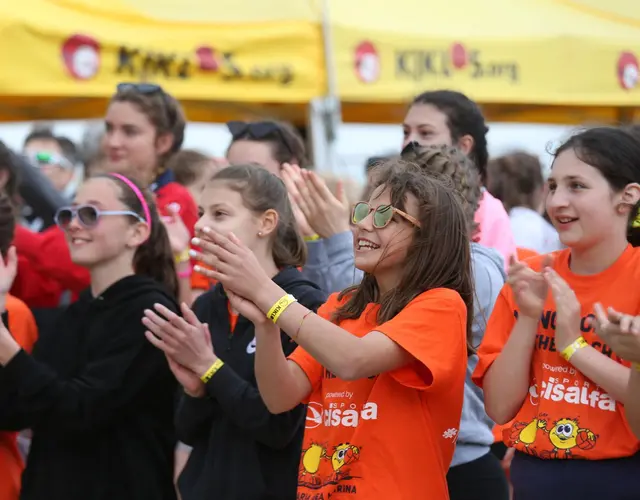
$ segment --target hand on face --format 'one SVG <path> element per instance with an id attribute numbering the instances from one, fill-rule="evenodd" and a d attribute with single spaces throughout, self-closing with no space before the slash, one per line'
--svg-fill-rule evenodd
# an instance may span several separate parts
<path id="1" fill-rule="evenodd" d="M 247 247 L 232 233 L 228 237 L 210 228 L 203 228 L 203 238 L 197 238 L 193 240 L 193 244 L 200 248 L 200 252 L 193 252 L 194 258 L 209 267 L 210 269 L 198 266 L 195 270 L 210 278 L 214 279 L 222 283 L 225 289 L 254 303 L 257 295 L 271 280 L 251 250 Z"/>

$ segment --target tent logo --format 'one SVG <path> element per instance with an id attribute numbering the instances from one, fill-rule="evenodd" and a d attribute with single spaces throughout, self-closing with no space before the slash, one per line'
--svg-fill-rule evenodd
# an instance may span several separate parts
<path id="1" fill-rule="evenodd" d="M 617 67 L 617 71 L 618 81 L 622 89 L 629 90 L 635 88 L 638 82 L 640 74 L 638 59 L 634 53 L 628 52 L 622 52 L 618 60 Z"/>
<path id="2" fill-rule="evenodd" d="M 356 48 L 354 54 L 354 67 L 356 75 L 363 83 L 368 84 L 373 83 L 379 79 L 381 69 L 380 56 L 375 46 L 370 41 L 362 41 Z"/>
<path id="3" fill-rule="evenodd" d="M 66 69 L 70 76 L 77 80 L 90 80 L 98 73 L 101 64 L 100 47 L 99 43 L 93 38 L 89 36 L 80 34 L 75 34 L 66 39 L 63 43 L 61 53 L 63 62 Z"/>

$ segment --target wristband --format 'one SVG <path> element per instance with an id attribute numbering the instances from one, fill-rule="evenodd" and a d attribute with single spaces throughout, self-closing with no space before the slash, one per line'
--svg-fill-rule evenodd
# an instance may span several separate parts
<path id="1" fill-rule="evenodd" d="M 306 236 L 303 238 L 305 242 L 317 241 L 317 240 L 321 239 L 319 235 L 317 234 L 313 234 L 315 235 L 307 236 Z"/>
<path id="2" fill-rule="evenodd" d="M 224 364 L 222 360 L 218 358 L 211 366 L 200 378 L 202 382 L 206 384 Z"/>
<path id="3" fill-rule="evenodd" d="M 567 361 L 571 360 L 570 359 L 578 350 L 588 346 L 589 345 L 582 336 L 577 339 L 560 353 L 561 357 Z"/>
<path id="4" fill-rule="evenodd" d="M 189 268 L 183 271 L 178 272 L 177 275 L 178 278 L 183 279 L 189 278 L 192 276 L 193 270 L 190 266 Z"/>
<path id="5" fill-rule="evenodd" d="M 175 263 L 178 264 L 186 262 L 190 260 L 190 252 L 188 248 L 187 248 L 179 254 L 175 255 L 174 258 Z"/>
<path id="6" fill-rule="evenodd" d="M 270 309 L 267 314 L 267 318 L 275 324 L 280 316 L 292 303 L 297 302 L 297 300 L 292 294 L 287 294 L 277 301 Z"/>
<path id="7" fill-rule="evenodd" d="M 639 372 L 640 372 L 640 363 L 637 363 L 635 362 L 631 364 L 631 368 L 636 371 Z"/>

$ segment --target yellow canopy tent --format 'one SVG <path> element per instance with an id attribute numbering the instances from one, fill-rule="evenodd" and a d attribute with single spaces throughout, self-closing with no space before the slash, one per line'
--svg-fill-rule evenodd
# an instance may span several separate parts
<path id="1" fill-rule="evenodd" d="M 303 121 L 310 99 L 325 94 L 323 43 L 316 9 L 307 2 L 235 0 L 188 0 L 164 2 L 157 0 L 22 0 L 14 5 L 4 1 L 0 6 L 0 69 L 0 120 L 68 119 L 103 116 L 107 101 L 120 81 L 151 81 L 160 84 L 182 101 L 190 120 L 224 121 L 232 117 L 252 115 L 275 115 L 296 121 Z"/>
<path id="2" fill-rule="evenodd" d="M 331 3 L 332 34 L 336 65 L 337 85 L 345 121 L 374 122 L 400 122 L 412 96 L 426 90 L 444 88 L 460 90 L 481 103 L 491 120 L 572 123 L 591 121 L 613 122 L 632 119 L 640 98 L 638 59 L 640 55 L 640 2 L 633 0 L 455 0 L 448 2 L 426 2 L 422 0 L 371 0 L 366 3 L 337 0 Z"/>

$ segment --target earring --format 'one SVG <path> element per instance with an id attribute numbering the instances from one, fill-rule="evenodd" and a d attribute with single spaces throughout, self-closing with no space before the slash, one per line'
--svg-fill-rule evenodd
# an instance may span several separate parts
<path id="1" fill-rule="evenodd" d="M 260 237 L 262 237 L 263 234 L 262 231 L 260 231 L 256 234 Z"/>

